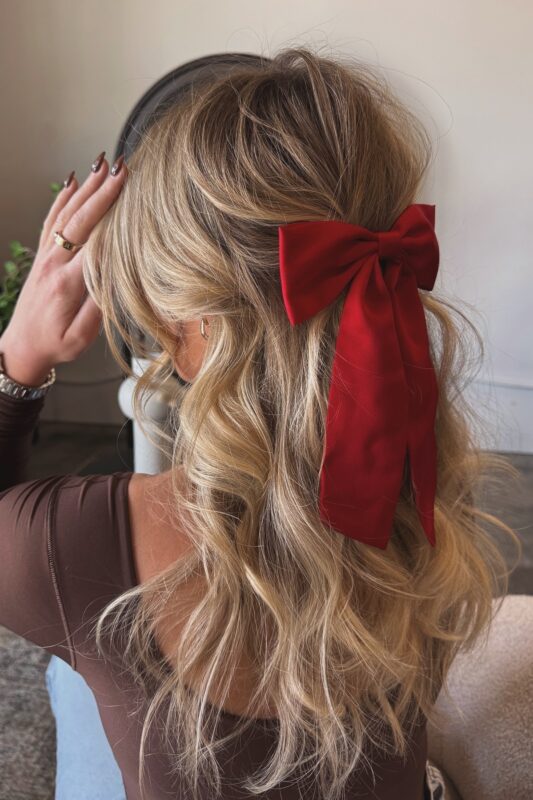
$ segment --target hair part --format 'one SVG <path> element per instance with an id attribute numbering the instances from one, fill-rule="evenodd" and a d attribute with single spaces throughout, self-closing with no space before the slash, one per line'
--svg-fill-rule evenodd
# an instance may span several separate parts
<path id="1" fill-rule="evenodd" d="M 240 66 L 196 89 L 162 115 L 145 133 L 128 164 L 130 174 L 116 202 L 96 227 L 85 249 L 84 273 L 88 289 L 103 312 L 104 329 L 116 361 L 130 375 L 119 344 L 122 339 L 137 356 L 149 356 L 144 333 L 162 348 L 134 389 L 135 416 L 146 431 L 143 400 L 172 376 L 176 334 L 171 326 L 212 314 L 205 360 L 193 383 L 172 390 L 169 435 L 163 434 L 172 457 L 172 508 L 166 508 L 190 541 L 190 549 L 160 575 L 113 600 L 97 623 L 99 647 L 110 650 L 115 637 L 121 638 L 121 658 L 151 700 L 144 726 L 143 747 L 165 702 L 167 744 L 175 751 L 174 768 L 188 779 L 195 797 L 201 779 L 220 792 L 216 751 L 228 741 L 209 734 L 218 712 L 207 697 L 227 698 L 242 657 L 252 666 L 253 686 L 247 717 L 266 704 L 276 708 L 280 734 L 272 757 L 242 787 L 253 794 L 272 789 L 304 763 L 314 770 L 324 799 L 338 800 L 354 768 L 368 761 L 369 747 L 405 755 L 412 727 L 421 714 L 429 717 L 456 653 L 473 645 L 490 625 L 493 597 L 507 593 L 507 566 L 486 523 L 519 541 L 509 526 L 476 506 L 475 493 L 482 480 L 519 477 L 505 458 L 479 450 L 472 435 L 472 413 L 459 386 L 472 362 L 468 337 L 483 350 L 479 334 L 467 318 L 435 293 L 421 292 L 439 386 L 437 417 L 438 477 L 435 511 L 436 547 L 431 548 L 419 523 L 407 469 L 387 550 L 374 548 L 330 530 L 318 516 L 317 502 L 332 361 L 345 294 L 313 318 L 293 328 L 288 321 L 280 290 L 277 226 L 299 220 L 337 219 L 384 231 L 415 198 L 432 156 L 431 140 L 420 122 L 396 97 L 381 74 L 355 59 L 326 57 L 305 47 L 285 48 L 261 64 Z M 176 624 L 182 619 L 172 658 L 164 663 L 154 643 L 163 624 Z M 251 721 L 244 718 L 230 738 L 241 734 Z"/>

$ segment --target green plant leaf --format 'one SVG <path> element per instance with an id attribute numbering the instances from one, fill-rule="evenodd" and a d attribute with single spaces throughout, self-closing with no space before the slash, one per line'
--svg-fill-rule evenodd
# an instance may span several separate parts
<path id="1" fill-rule="evenodd" d="M 17 240 L 9 241 L 9 246 L 12 256 L 15 258 L 22 256 L 26 253 L 27 249 Z"/>
<path id="2" fill-rule="evenodd" d="M 20 293 L 33 264 L 36 254 L 31 248 L 24 246 L 19 240 L 11 240 L 8 245 L 11 253 L 11 259 L 4 262 L 4 274 L 2 284 L 0 288 L 0 335 L 7 326 L 12 316 Z M 50 184 L 50 188 L 56 195 L 63 185 L 55 182 Z"/>

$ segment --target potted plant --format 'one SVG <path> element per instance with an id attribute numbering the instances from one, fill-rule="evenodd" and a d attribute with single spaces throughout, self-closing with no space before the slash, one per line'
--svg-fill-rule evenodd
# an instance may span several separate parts
<path id="1" fill-rule="evenodd" d="M 9 243 L 11 258 L 4 262 L 4 276 L 0 288 L 0 336 L 7 327 L 12 316 L 21 290 L 28 275 L 36 255 L 34 251 L 15 240 Z M 61 184 L 54 182 L 49 185 L 54 198 L 61 189 Z M 38 441 L 38 426 L 35 427 L 32 443 Z"/>

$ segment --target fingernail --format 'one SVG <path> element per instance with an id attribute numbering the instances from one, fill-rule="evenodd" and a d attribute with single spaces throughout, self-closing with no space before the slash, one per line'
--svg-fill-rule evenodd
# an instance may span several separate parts
<path id="1" fill-rule="evenodd" d="M 63 183 L 64 188 L 68 188 L 70 184 L 71 183 L 75 173 L 75 171 L 73 170 Z"/>
<path id="2" fill-rule="evenodd" d="M 120 172 L 124 159 L 124 155 L 120 155 L 118 159 L 115 162 L 111 170 L 111 175 L 115 176 Z"/>
<path id="3" fill-rule="evenodd" d="M 97 157 L 93 163 L 91 167 L 91 170 L 95 173 L 99 170 L 103 161 L 105 155 L 105 151 L 102 151 Z"/>

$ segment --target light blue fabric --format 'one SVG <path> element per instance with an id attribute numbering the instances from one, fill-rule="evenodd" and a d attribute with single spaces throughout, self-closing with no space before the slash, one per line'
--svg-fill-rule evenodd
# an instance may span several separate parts
<path id="1" fill-rule="evenodd" d="M 46 670 L 46 681 L 52 709 L 56 720 L 57 740 L 57 760 L 55 800 L 127 800 L 121 774 L 103 728 L 94 696 L 83 678 L 65 662 L 53 655 Z"/>

